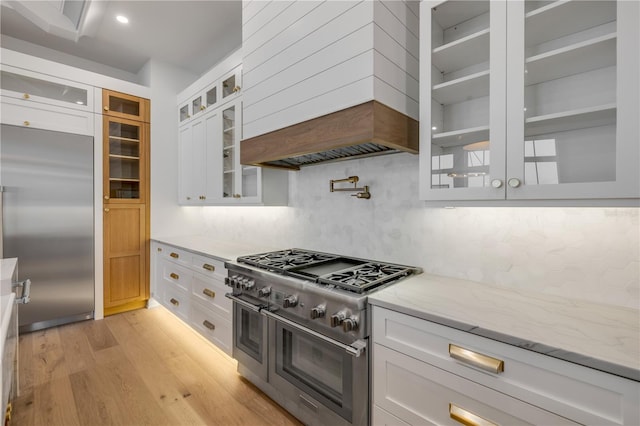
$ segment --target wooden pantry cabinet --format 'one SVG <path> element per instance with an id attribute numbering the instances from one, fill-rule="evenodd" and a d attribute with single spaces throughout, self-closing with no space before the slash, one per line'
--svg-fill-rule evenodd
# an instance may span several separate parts
<path id="1" fill-rule="evenodd" d="M 103 198 L 104 232 L 104 316 L 144 307 L 149 297 L 149 165 L 149 100 L 103 89 Z"/>
<path id="2" fill-rule="evenodd" d="M 637 164 L 640 153 L 639 97 L 640 3 L 631 1 L 480 1 L 425 1 L 421 3 L 420 132 L 420 194 L 422 200 L 527 200 L 599 200 L 601 204 L 624 205 L 640 198 L 640 176 Z"/>
<path id="3" fill-rule="evenodd" d="M 427 424 L 504 425 L 520 424 L 559 425 L 591 424 L 596 425 L 637 425 L 640 420 L 637 404 L 640 393 L 640 386 L 638 382 L 445 326 L 381 307 L 372 306 L 372 380 L 373 384 L 372 425 L 402 424 L 421 425 Z"/>

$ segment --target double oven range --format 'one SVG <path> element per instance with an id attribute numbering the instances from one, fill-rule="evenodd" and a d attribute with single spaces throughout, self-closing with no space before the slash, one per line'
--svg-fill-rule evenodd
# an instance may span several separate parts
<path id="1" fill-rule="evenodd" d="M 238 371 L 305 424 L 312 425 L 367 425 L 369 417 L 369 327 L 367 315 L 367 296 L 374 292 L 412 274 L 421 273 L 420 268 L 299 249 L 290 249 L 240 257 L 236 260 L 224 263 L 229 272 L 225 282 L 233 290 L 225 296 L 233 300 L 233 356 L 238 362 Z"/>

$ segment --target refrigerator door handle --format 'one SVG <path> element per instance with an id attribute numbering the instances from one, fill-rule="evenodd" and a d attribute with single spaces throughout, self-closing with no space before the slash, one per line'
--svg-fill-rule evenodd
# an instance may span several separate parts
<path id="1" fill-rule="evenodd" d="M 31 282 L 29 278 L 25 280 L 20 282 L 13 283 L 12 287 L 15 289 L 19 287 L 22 288 L 21 297 L 16 297 L 16 303 L 21 304 L 26 304 L 30 302 L 30 292 Z"/>

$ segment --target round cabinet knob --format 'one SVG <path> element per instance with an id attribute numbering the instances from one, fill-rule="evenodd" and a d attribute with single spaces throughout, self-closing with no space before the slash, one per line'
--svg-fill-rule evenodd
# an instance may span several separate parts
<path id="1" fill-rule="evenodd" d="M 104 111 L 108 111 L 107 112 L 109 111 L 109 107 L 108 106 L 104 106 L 103 110 L 104 108 Z"/>
<path id="2" fill-rule="evenodd" d="M 261 297 L 265 297 L 269 296 L 271 292 L 271 288 L 269 287 L 263 287 L 258 290 L 258 296 Z"/>
<path id="3" fill-rule="evenodd" d="M 498 179 L 493 179 L 491 182 L 492 187 L 494 188 L 498 188 L 502 187 L 503 183 L 502 180 Z"/>
<path id="4" fill-rule="evenodd" d="M 345 313 L 343 312 L 338 312 L 330 317 L 331 327 L 336 327 L 342 324 L 346 317 Z"/>
<path id="5" fill-rule="evenodd" d="M 283 308 L 287 308 L 294 307 L 297 305 L 298 301 L 296 296 L 292 295 L 285 297 L 283 301 Z"/>
<path id="6" fill-rule="evenodd" d="M 30 95 L 28 93 L 24 93 L 23 96 L 24 99 L 30 99 Z"/>
<path id="7" fill-rule="evenodd" d="M 241 89 L 241 87 L 240 86 L 237 86 L 233 87 L 232 91 L 235 93 L 239 92 Z"/>
<path id="8" fill-rule="evenodd" d="M 353 331 L 357 329 L 358 325 L 357 319 L 355 317 L 351 317 L 346 319 L 342 322 L 343 330 L 344 332 L 348 332 Z"/>
<path id="9" fill-rule="evenodd" d="M 104 198 L 105 200 L 109 200 L 110 197 L 107 195 L 105 195 Z"/>
<path id="10" fill-rule="evenodd" d="M 311 309 L 310 314 L 311 319 L 323 318 L 325 315 L 325 308 L 322 304 Z"/>
<path id="11" fill-rule="evenodd" d="M 29 121 L 25 121 L 22 123 L 26 126 L 30 126 L 30 122 Z"/>
<path id="12" fill-rule="evenodd" d="M 105 212 L 109 212 L 111 210 L 109 208 L 105 208 L 104 210 Z"/>
<path id="13" fill-rule="evenodd" d="M 521 185 L 521 181 L 517 178 L 512 178 L 508 180 L 508 185 L 513 188 L 516 188 L 520 186 Z"/>

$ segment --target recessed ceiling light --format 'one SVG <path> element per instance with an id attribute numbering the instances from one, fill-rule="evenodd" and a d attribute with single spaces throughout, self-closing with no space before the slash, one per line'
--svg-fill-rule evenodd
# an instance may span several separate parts
<path id="1" fill-rule="evenodd" d="M 129 19 L 125 16 L 121 15 L 117 15 L 116 17 L 117 21 L 123 24 L 127 24 L 129 21 Z"/>

